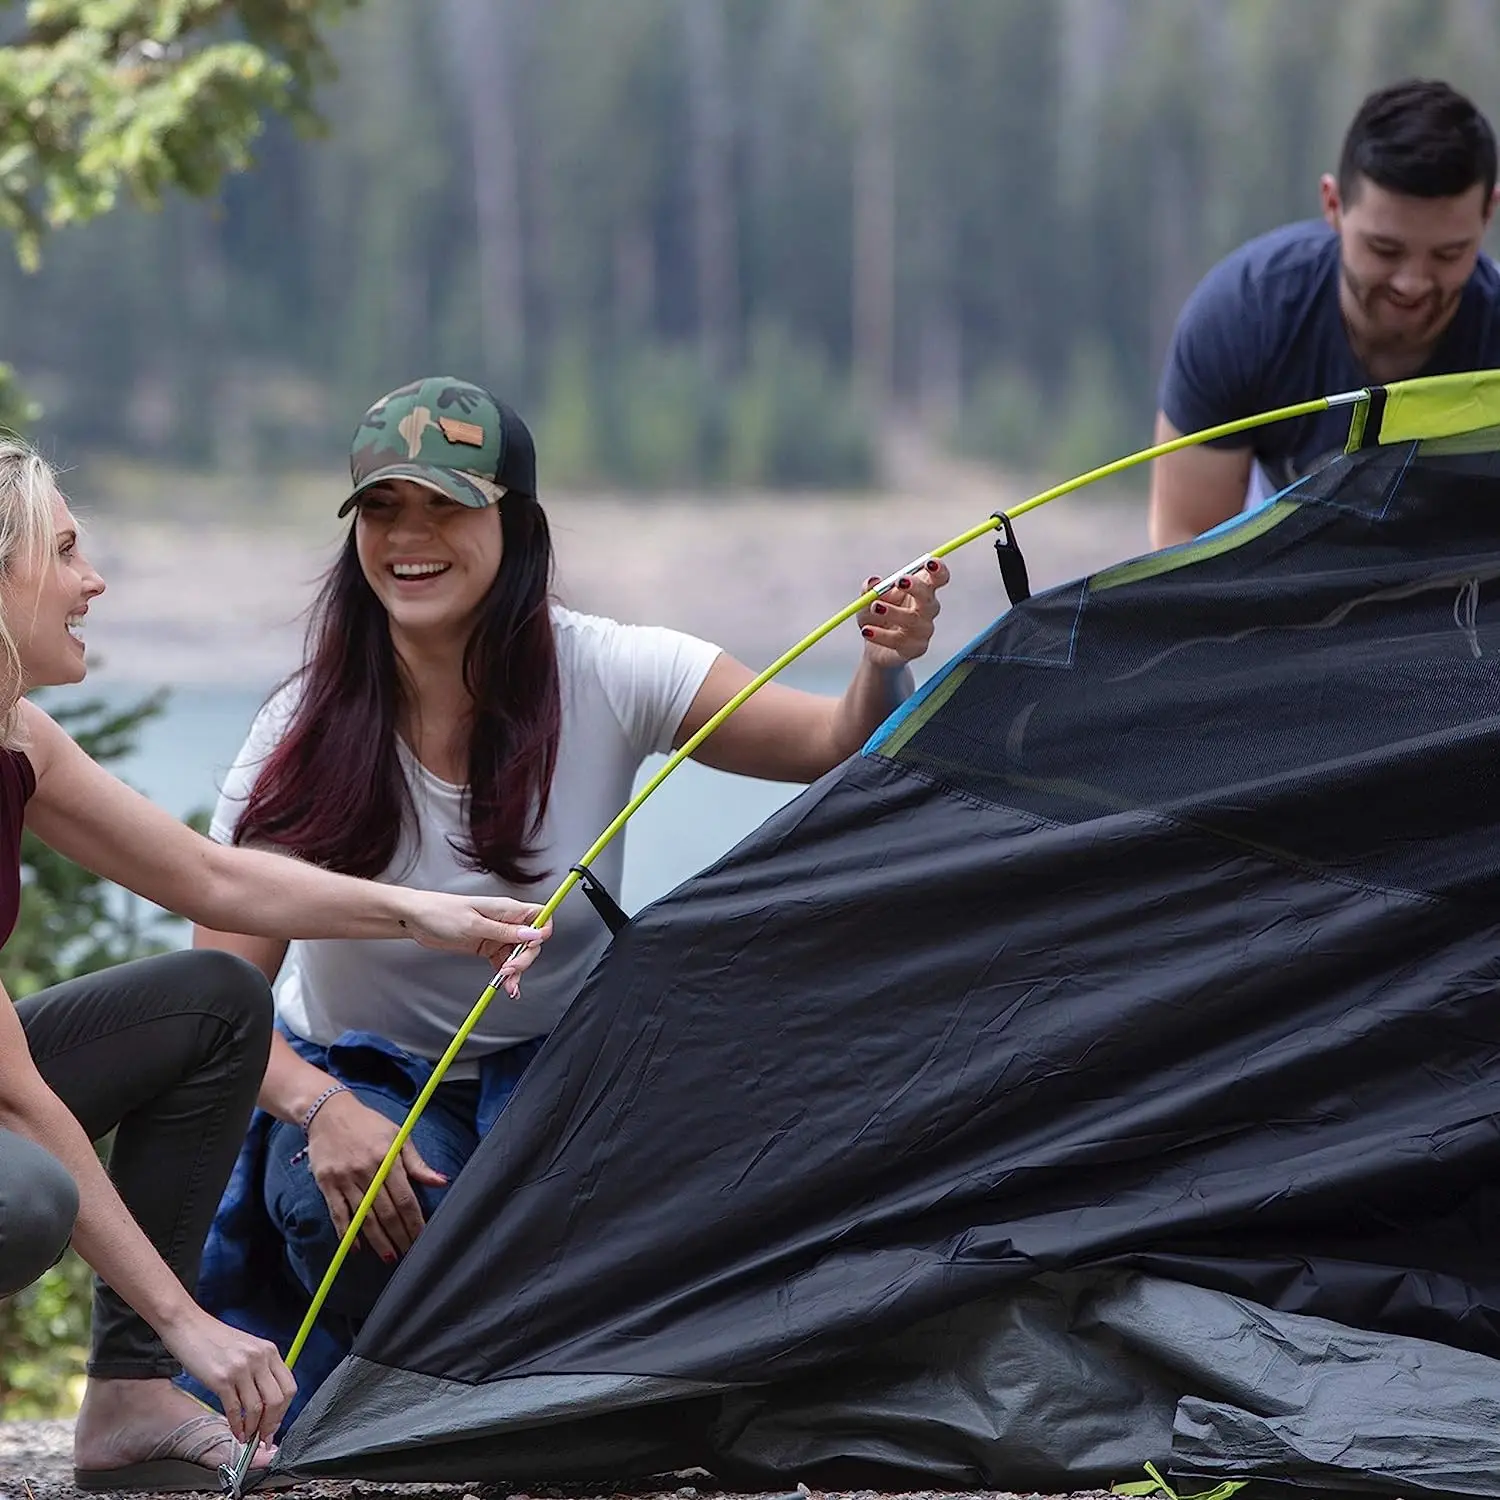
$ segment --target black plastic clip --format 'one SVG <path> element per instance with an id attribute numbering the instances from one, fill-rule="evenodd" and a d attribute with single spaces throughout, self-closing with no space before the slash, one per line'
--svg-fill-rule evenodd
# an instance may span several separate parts
<path id="1" fill-rule="evenodd" d="M 1009 518 L 1003 513 L 998 512 L 993 514 L 998 523 L 999 534 L 994 544 L 1003 584 L 1010 603 L 1014 606 L 1028 599 L 1031 594 L 1025 561 L 1016 541 Z"/>
<path id="2" fill-rule="evenodd" d="M 1388 392 L 1386 386 L 1374 386 L 1369 389 L 1369 400 L 1362 427 L 1359 446 L 1365 448 L 1379 445 L 1381 438 L 1381 428 L 1388 397 Z"/>
<path id="3" fill-rule="evenodd" d="M 607 889 L 585 865 L 575 865 L 570 868 L 578 877 L 585 894 L 613 936 L 625 926 L 629 919 Z"/>

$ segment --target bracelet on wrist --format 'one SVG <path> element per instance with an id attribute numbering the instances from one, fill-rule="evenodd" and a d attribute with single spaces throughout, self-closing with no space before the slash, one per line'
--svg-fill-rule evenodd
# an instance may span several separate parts
<path id="1" fill-rule="evenodd" d="M 326 1102 L 340 1092 L 350 1092 L 348 1086 L 340 1082 L 335 1082 L 318 1095 L 305 1113 L 301 1122 L 301 1129 L 305 1138 L 316 1116 Z M 290 1163 L 294 1165 L 307 1158 L 307 1148 L 305 1144 L 291 1159 Z"/>
<path id="2" fill-rule="evenodd" d="M 301 1128 L 305 1136 L 309 1131 L 312 1123 L 324 1104 L 336 1094 L 349 1091 L 348 1086 L 340 1082 L 335 1082 L 318 1095 L 306 1112 L 301 1122 Z"/>

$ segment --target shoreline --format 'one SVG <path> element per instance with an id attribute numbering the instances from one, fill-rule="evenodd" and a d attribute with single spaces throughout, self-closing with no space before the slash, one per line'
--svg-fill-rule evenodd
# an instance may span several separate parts
<path id="1" fill-rule="evenodd" d="M 935 499 L 894 491 L 866 496 L 683 497 L 561 496 L 546 501 L 557 557 L 555 593 L 569 607 L 630 622 L 664 625 L 706 638 L 758 669 L 848 603 L 871 573 L 887 574 L 1019 499 L 1020 489 L 990 477 L 967 478 Z M 254 529 L 209 515 L 96 512 L 84 542 L 109 587 L 90 611 L 88 642 L 96 681 L 137 685 L 270 687 L 300 662 L 305 611 L 344 534 L 335 499 L 311 512 L 266 507 L 267 524 Z M 1089 491 L 1067 496 L 1022 518 L 1014 527 L 1036 592 L 1147 550 L 1144 501 L 1138 496 Z M 954 553 L 930 660 L 945 661 L 1008 606 L 987 537 Z M 860 646 L 852 624 L 816 647 L 818 663 L 852 669 Z"/>

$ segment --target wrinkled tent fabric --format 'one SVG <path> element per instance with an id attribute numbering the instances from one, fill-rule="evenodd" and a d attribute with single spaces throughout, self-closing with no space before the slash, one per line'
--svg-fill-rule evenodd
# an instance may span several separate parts
<path id="1" fill-rule="evenodd" d="M 729 855 L 625 926 L 377 1306 L 353 1352 L 285 1439 L 278 1466 L 297 1473 L 428 1480 L 617 1478 L 701 1464 L 729 1478 L 1061 1488 L 1137 1477 L 1146 1458 L 1183 1473 L 1500 1496 L 1500 1126 L 1500 459 L 1489 435 L 1363 449 L 1209 539 L 1042 594 L 1000 618 L 855 757 L 792 802 Z"/>

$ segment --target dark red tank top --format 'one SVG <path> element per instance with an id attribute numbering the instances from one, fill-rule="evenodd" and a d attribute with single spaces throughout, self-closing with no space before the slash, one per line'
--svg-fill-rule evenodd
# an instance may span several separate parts
<path id="1" fill-rule="evenodd" d="M 21 895 L 20 846 L 27 802 L 35 789 L 35 774 L 29 759 L 24 752 L 0 748 L 0 947 L 10 937 L 18 918 Z"/>

